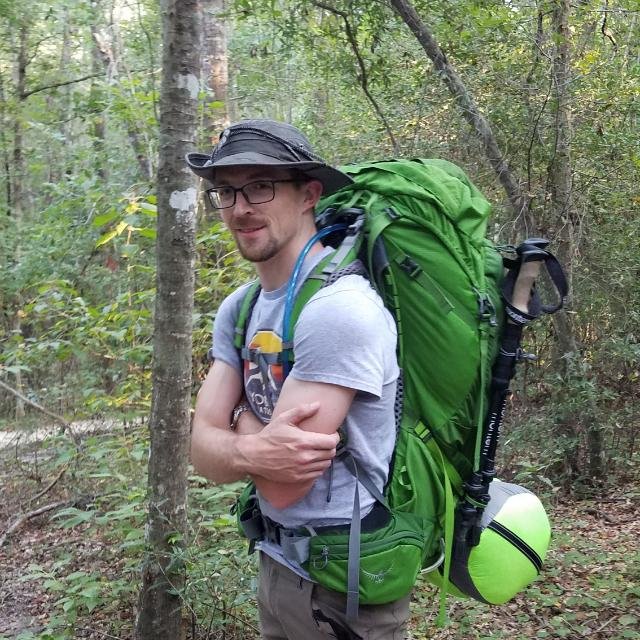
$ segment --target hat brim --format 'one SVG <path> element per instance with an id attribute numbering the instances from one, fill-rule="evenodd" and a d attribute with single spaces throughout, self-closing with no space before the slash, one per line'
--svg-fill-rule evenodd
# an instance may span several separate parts
<path id="1" fill-rule="evenodd" d="M 340 171 L 320 162 L 309 161 L 287 162 L 255 152 L 244 152 L 220 158 L 213 164 L 209 155 L 195 152 L 186 155 L 186 161 L 190 169 L 197 175 L 213 183 L 216 169 L 224 167 L 261 166 L 296 169 L 321 182 L 323 186 L 323 195 L 329 195 L 348 185 L 354 183 L 352 179 Z"/>

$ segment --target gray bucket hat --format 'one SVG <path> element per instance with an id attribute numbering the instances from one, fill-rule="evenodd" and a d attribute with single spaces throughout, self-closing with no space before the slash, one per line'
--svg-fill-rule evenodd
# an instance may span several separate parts
<path id="1" fill-rule="evenodd" d="M 353 182 L 347 175 L 328 165 L 314 153 L 308 140 L 298 129 L 288 124 L 266 119 L 253 119 L 238 122 L 225 129 L 220 135 L 219 141 L 210 155 L 199 153 L 190 153 L 186 155 L 186 162 L 195 174 L 213 183 L 216 168 L 255 165 L 297 169 L 312 178 L 320 181 L 323 186 L 323 194 L 328 195 Z"/>

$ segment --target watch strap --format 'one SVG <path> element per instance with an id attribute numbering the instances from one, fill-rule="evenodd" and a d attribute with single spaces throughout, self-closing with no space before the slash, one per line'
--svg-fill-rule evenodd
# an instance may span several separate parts
<path id="1" fill-rule="evenodd" d="M 244 412 L 251 410 L 250 406 L 246 400 L 242 400 L 234 409 L 232 415 L 232 420 L 230 426 L 231 431 L 236 431 L 240 418 Z"/>

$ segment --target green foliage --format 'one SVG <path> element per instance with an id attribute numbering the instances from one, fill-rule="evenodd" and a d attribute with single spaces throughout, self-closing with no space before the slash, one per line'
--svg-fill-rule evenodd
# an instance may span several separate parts
<path id="1" fill-rule="evenodd" d="M 68 440 L 61 438 L 52 444 L 57 454 L 50 462 L 52 473 L 61 464 L 66 464 L 72 454 L 75 484 L 90 491 L 81 504 L 58 511 L 52 520 L 53 525 L 60 528 L 60 537 L 68 536 L 72 532 L 80 533 L 85 540 L 101 539 L 107 556 L 100 560 L 100 572 L 78 567 L 70 552 L 61 545 L 45 565 L 32 565 L 22 581 L 37 581 L 53 598 L 53 615 L 47 619 L 45 632 L 34 637 L 44 640 L 48 638 L 73 638 L 80 627 L 86 627 L 93 616 L 108 618 L 111 613 L 132 607 L 136 597 L 140 557 L 145 548 L 144 536 L 146 515 L 145 466 L 148 455 L 148 443 L 144 426 L 130 426 L 107 433 L 90 436 L 83 443 L 82 452 L 77 452 Z M 219 635 L 213 637 L 257 637 L 255 618 L 255 558 L 247 555 L 245 542 L 237 535 L 235 521 L 229 510 L 241 488 L 241 483 L 216 487 L 209 486 L 201 477 L 193 476 L 190 480 L 188 547 L 175 546 L 173 562 L 185 565 L 189 578 L 179 594 L 202 628 Z M 116 615 L 110 632 L 119 633 Z"/>
<path id="2" fill-rule="evenodd" d="M 73 624 L 80 613 L 90 614 L 102 601 L 102 593 L 106 585 L 97 573 L 88 574 L 83 571 L 77 571 L 57 578 L 58 571 L 63 568 L 69 558 L 64 558 L 54 564 L 52 571 L 46 571 L 37 565 L 31 565 L 29 573 L 24 576 L 24 580 L 37 580 L 42 581 L 43 587 L 51 593 L 60 596 L 54 605 L 61 609 L 66 619 L 67 624 Z"/>
<path id="3" fill-rule="evenodd" d="M 256 609 L 255 602 L 255 577 L 256 573 L 255 558 L 247 555 L 246 542 L 237 535 L 235 517 L 230 516 L 229 511 L 242 487 L 241 483 L 216 487 L 208 486 L 202 478 L 194 476 L 191 480 L 190 503 L 190 545 L 183 553 L 182 559 L 187 569 L 188 579 L 181 596 L 193 611 L 201 627 L 211 629 L 218 633 L 241 637 L 251 629 L 255 630 Z"/>
<path id="4" fill-rule="evenodd" d="M 144 428 L 120 425 L 114 433 L 91 435 L 85 439 L 80 453 L 68 439 L 60 437 L 51 443 L 56 454 L 49 462 L 53 473 L 59 465 L 71 462 L 77 486 L 88 491 L 77 505 L 58 511 L 52 521 L 61 528 L 61 536 L 67 536 L 71 530 L 77 531 L 87 540 L 95 535 L 105 542 L 109 557 L 102 560 L 101 570 L 89 570 L 79 567 L 72 551 L 63 546 L 47 560 L 46 566 L 32 565 L 22 581 L 37 581 L 53 598 L 53 613 L 46 621 L 46 629 L 40 634 L 32 636 L 44 640 L 49 638 L 66 639 L 76 637 L 77 625 L 84 626 L 96 615 L 108 617 L 110 613 L 120 611 L 124 602 L 133 602 L 137 594 L 138 557 L 144 547 L 145 499 L 145 462 L 148 456 L 148 443 Z"/>
<path id="5" fill-rule="evenodd" d="M 203 374 L 204 357 L 211 344 L 211 332 L 216 311 L 222 300 L 234 290 L 238 285 L 255 278 L 255 273 L 250 264 L 240 260 L 230 233 L 219 220 L 205 221 L 198 236 L 196 249 L 198 256 L 194 297 L 195 306 L 193 342 L 194 346 L 194 356 L 196 367 L 195 374 L 196 382 Z"/>

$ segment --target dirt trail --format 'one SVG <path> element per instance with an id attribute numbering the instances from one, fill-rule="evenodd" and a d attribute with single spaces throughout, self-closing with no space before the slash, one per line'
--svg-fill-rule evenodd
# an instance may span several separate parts
<path id="1" fill-rule="evenodd" d="M 8 429 L 0 430 L 0 450 L 11 448 L 23 447 L 25 445 L 36 443 L 41 443 L 64 432 L 64 427 L 58 426 L 42 426 L 35 429 Z M 103 419 L 99 420 L 87 420 L 74 422 L 70 425 L 72 433 L 78 437 L 86 434 L 102 432 L 110 430 L 122 425 L 122 422 L 108 419 Z"/>

